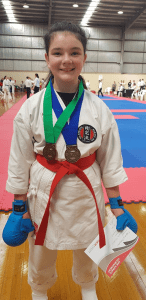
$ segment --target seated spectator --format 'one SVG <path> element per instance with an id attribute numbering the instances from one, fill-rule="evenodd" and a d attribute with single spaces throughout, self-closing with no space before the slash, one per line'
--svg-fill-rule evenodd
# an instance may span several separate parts
<path id="1" fill-rule="evenodd" d="M 134 91 L 132 93 L 131 98 L 132 100 L 135 96 L 135 99 L 139 99 L 138 98 L 139 87 L 138 89 L 135 82 L 133 86 Z"/>
<path id="2" fill-rule="evenodd" d="M 128 83 L 128 89 L 131 89 L 132 84 L 131 79 Z"/>
<path id="3" fill-rule="evenodd" d="M 123 92 L 124 88 L 122 84 L 121 83 L 118 89 L 117 95 L 120 97 L 124 96 L 123 95 Z"/>
<path id="4" fill-rule="evenodd" d="M 135 84 L 135 80 L 133 80 L 131 87 L 131 89 L 133 89 L 133 85 L 134 87 L 136 83 Z"/>
<path id="5" fill-rule="evenodd" d="M 141 80 L 140 78 L 137 84 L 137 85 L 140 91 L 141 87 Z"/>
<path id="6" fill-rule="evenodd" d="M 114 80 L 114 83 L 112 85 L 112 92 L 114 93 L 116 89 L 116 82 Z"/>
<path id="7" fill-rule="evenodd" d="M 143 78 L 141 81 L 141 89 L 140 90 L 146 89 L 145 88 L 145 83 Z"/>

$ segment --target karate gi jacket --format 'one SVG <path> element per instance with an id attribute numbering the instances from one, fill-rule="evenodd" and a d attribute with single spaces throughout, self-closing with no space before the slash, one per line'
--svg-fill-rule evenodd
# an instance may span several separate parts
<path id="1" fill-rule="evenodd" d="M 9 79 L 4 79 L 3 84 L 2 90 L 4 91 L 5 89 L 8 93 L 9 91 L 10 83 Z"/>
<path id="2" fill-rule="evenodd" d="M 28 202 L 32 221 L 37 231 L 43 217 L 48 201 L 51 184 L 54 178 L 55 173 L 45 168 L 35 159 L 36 153 L 43 154 L 43 149 L 45 145 L 45 141 L 43 121 L 43 102 L 46 88 L 27 99 L 18 112 L 14 120 L 14 131 L 12 139 L 8 170 L 8 179 L 6 185 L 6 190 L 11 193 L 16 194 L 24 194 L 28 192 Z M 105 205 L 101 180 L 106 188 L 108 188 L 119 185 L 127 180 L 127 176 L 123 167 L 123 162 L 121 152 L 121 146 L 117 124 L 112 113 L 103 101 L 95 95 L 87 90 L 85 90 L 83 101 L 81 108 L 78 127 L 77 145 L 81 153 L 81 157 L 87 157 L 96 151 L 96 159 L 92 166 L 84 171 L 90 181 L 95 193 L 102 221 L 104 226 L 105 210 Z M 74 173 L 70 175 L 65 175 L 58 184 L 51 199 L 48 224 L 44 245 L 49 249 L 55 250 L 80 249 L 88 247 L 98 234 L 98 227 L 96 207 L 94 199 L 90 191 L 87 187 Z M 56 159 L 60 161 L 66 160 L 64 155 L 66 148 L 66 144 L 62 132 L 56 143 L 57 154 Z M 64 110 L 65 106 L 61 98 L 56 92 L 60 104 Z M 54 111 L 53 112 L 53 125 L 57 120 Z M 36 235 L 33 234 L 34 240 Z"/>

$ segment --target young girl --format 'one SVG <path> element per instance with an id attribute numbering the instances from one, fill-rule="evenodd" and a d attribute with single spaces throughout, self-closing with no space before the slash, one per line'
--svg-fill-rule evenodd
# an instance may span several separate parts
<path id="1" fill-rule="evenodd" d="M 86 51 L 87 40 L 84 32 L 79 26 L 67 22 L 55 23 L 45 37 L 46 53 L 45 58 L 50 71 L 46 88 L 29 98 L 22 106 L 14 120 L 14 128 L 9 163 L 9 174 L 6 187 L 7 191 L 14 194 L 13 213 L 16 219 L 21 214 L 22 221 L 31 219 L 36 231 L 32 232 L 32 225 L 26 230 L 29 234 L 29 259 L 28 282 L 32 289 L 32 300 L 38 299 L 43 300 L 47 299 L 47 290 L 53 286 L 57 278 L 56 266 L 57 250 L 73 250 L 73 262 L 72 275 L 74 282 L 81 285 L 82 300 L 97 300 L 95 284 L 98 280 L 98 267 L 84 252 L 99 232 L 100 238 L 100 247 L 104 247 L 105 243 L 102 224 L 104 224 L 105 206 L 101 178 L 106 189 L 111 205 L 112 211 L 117 218 L 117 228 L 122 231 L 126 225 L 132 228 L 130 216 L 126 214 L 120 196 L 118 185 L 126 181 L 127 177 L 122 165 L 122 159 L 118 129 L 113 115 L 106 105 L 98 97 L 87 90 L 83 78 L 79 75 L 87 58 Z M 28 237 L 22 238 L 22 231 L 15 243 L 13 238 L 13 246 L 21 243 Z M 28 198 L 28 213 L 25 204 Z M 121 217 L 125 216 L 124 222 Z"/>

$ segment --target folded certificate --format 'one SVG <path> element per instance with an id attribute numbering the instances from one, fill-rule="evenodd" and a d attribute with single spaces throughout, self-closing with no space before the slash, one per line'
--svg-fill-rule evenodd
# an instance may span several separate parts
<path id="1" fill-rule="evenodd" d="M 99 235 L 97 236 L 84 252 L 110 277 L 111 277 L 124 260 L 127 256 L 132 250 L 135 246 L 139 240 L 139 237 L 132 231 L 127 227 L 122 231 L 120 231 L 116 230 L 116 226 L 117 222 L 116 217 L 113 217 L 105 227 L 104 229 L 106 241 L 106 245 L 102 248 L 100 250 L 99 245 Z"/>

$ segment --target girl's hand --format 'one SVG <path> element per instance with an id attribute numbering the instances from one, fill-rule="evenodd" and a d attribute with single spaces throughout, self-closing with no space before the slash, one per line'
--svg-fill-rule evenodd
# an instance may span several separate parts
<path id="1" fill-rule="evenodd" d="M 23 219 L 31 219 L 29 212 L 25 212 L 27 213 L 23 214 Z"/>
<path id="2" fill-rule="evenodd" d="M 116 216 L 115 217 L 121 216 L 120 215 L 124 214 L 124 213 L 123 209 L 119 208 L 115 208 L 117 209 L 111 209 L 112 213 Z"/>

